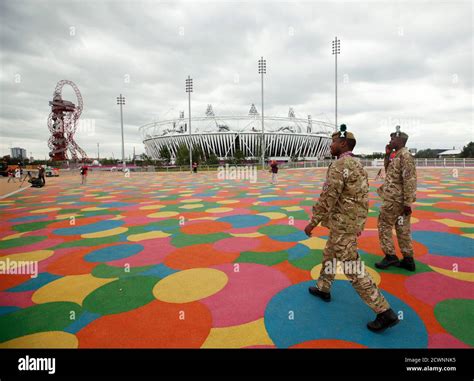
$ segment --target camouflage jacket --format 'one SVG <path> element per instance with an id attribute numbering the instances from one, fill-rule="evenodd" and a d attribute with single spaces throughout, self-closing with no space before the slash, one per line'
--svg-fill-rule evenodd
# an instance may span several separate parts
<path id="1" fill-rule="evenodd" d="M 324 183 L 323 190 L 318 200 L 312 209 L 312 214 L 311 223 L 315 226 L 320 223 L 324 226 L 342 233 L 358 233 L 363 231 L 368 212 L 368 194 L 369 186 L 367 173 L 359 161 L 350 156 L 345 156 L 331 163 L 327 171 L 326 182 Z"/>
<path id="2" fill-rule="evenodd" d="M 395 202 L 408 206 L 409 206 L 416 201 L 416 195 L 417 181 L 415 161 L 406 147 L 404 147 L 397 152 L 396 152 L 395 156 L 390 162 L 386 171 L 386 175 L 384 183 L 377 191 L 379 195 L 384 201 Z"/>

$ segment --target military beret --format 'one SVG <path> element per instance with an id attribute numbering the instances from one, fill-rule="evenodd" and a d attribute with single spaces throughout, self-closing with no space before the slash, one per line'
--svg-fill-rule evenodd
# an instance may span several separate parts
<path id="1" fill-rule="evenodd" d="M 338 131 L 332 134 L 332 138 L 339 137 L 349 139 L 356 140 L 356 139 L 353 133 L 347 131 L 347 128 L 345 124 L 342 124 L 340 127 L 340 131 Z"/>
<path id="2" fill-rule="evenodd" d="M 400 137 L 406 140 L 408 139 L 408 135 L 405 133 L 400 131 L 400 126 L 396 126 L 396 131 L 391 133 L 390 136 L 390 137 L 394 137 L 395 136 Z"/>

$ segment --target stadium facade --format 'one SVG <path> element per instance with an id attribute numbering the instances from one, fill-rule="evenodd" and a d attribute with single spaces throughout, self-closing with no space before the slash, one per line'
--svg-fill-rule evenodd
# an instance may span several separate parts
<path id="1" fill-rule="evenodd" d="M 261 144 L 262 140 L 261 117 L 253 103 L 247 116 L 216 116 L 210 104 L 204 117 L 191 117 L 191 136 L 188 127 L 188 118 L 184 118 L 184 112 L 180 112 L 180 118 L 145 124 L 139 128 L 147 154 L 154 159 L 160 159 L 160 150 L 164 147 L 168 148 L 172 157 L 176 157 L 176 151 L 180 145 L 185 144 L 188 148 L 191 141 L 193 146 L 200 146 L 205 155 L 215 155 L 221 160 L 225 160 L 234 156 L 236 151 L 240 150 L 247 159 L 261 158 Z M 270 159 L 285 160 L 295 159 L 314 160 L 329 156 L 329 148 L 331 141 L 331 134 L 334 130 L 334 125 L 327 122 L 312 120 L 311 115 L 306 119 L 296 118 L 291 107 L 287 117 L 264 116 L 265 156 Z"/>

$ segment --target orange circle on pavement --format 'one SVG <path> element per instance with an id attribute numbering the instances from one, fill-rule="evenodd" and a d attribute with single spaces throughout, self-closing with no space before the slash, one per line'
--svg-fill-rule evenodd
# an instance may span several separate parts
<path id="1" fill-rule="evenodd" d="M 181 231 L 186 234 L 209 234 L 223 232 L 227 230 L 232 229 L 232 224 L 226 222 L 212 221 L 207 220 L 205 221 L 186 225 L 181 228 Z"/>

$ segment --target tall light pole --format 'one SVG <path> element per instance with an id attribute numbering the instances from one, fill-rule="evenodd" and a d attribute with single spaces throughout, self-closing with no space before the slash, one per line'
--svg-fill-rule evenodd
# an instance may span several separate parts
<path id="1" fill-rule="evenodd" d="M 188 120 L 189 132 L 189 148 L 190 166 L 190 170 L 192 173 L 192 151 L 191 130 L 191 92 L 193 92 L 193 80 L 192 80 L 189 75 L 185 82 L 186 84 L 186 91 L 188 94 L 188 114 L 189 122 Z"/>
<path id="2" fill-rule="evenodd" d="M 123 168 L 125 169 L 126 166 L 125 161 L 124 139 L 123 120 L 123 115 L 122 106 L 125 105 L 125 97 L 121 96 L 123 95 L 121 93 L 119 97 L 117 97 L 117 104 L 120 105 L 121 126 L 122 148 L 122 158 Z"/>
<path id="3" fill-rule="evenodd" d="M 98 160 L 97 158 L 99 165 L 100 163 L 100 155 L 99 146 L 99 142 L 97 142 L 98 156 Z"/>
<path id="4" fill-rule="evenodd" d="M 265 153 L 265 148 L 264 127 L 264 74 L 266 74 L 266 60 L 264 60 L 262 56 L 261 58 L 258 62 L 258 73 L 261 74 L 261 101 L 262 107 L 261 105 L 262 111 L 262 134 L 261 151 L 262 169 L 264 169 L 265 163 L 264 155 Z"/>
<path id="5" fill-rule="evenodd" d="M 338 40 L 336 35 L 335 40 L 332 41 L 332 54 L 335 55 L 335 128 L 336 132 L 338 130 L 337 113 L 337 57 L 340 53 L 340 40 Z"/>

